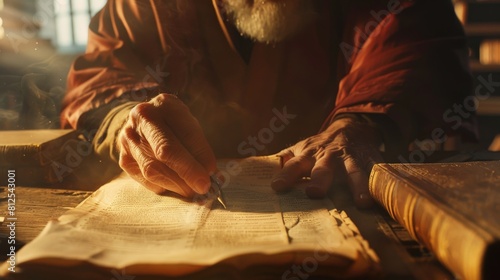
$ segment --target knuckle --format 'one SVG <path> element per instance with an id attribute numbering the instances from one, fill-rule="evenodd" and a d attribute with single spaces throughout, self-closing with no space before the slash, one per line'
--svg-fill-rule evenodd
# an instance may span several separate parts
<path id="1" fill-rule="evenodd" d="M 168 141 L 164 140 L 163 143 L 159 144 L 154 152 L 155 153 L 157 158 L 163 162 L 165 162 L 168 160 L 170 152 L 168 151 L 170 150 L 169 148 Z"/>
<path id="2" fill-rule="evenodd" d="M 166 93 L 162 93 L 158 95 L 152 100 L 157 100 L 161 102 L 163 102 L 168 99 L 168 97 L 171 95 Z"/>
<path id="3" fill-rule="evenodd" d="M 315 145 L 316 147 L 316 141 L 315 137 L 311 137 L 302 141 L 301 145 L 305 152 L 311 151 L 312 150 Z"/>
<path id="4" fill-rule="evenodd" d="M 116 145 L 120 152 L 121 153 L 130 151 L 130 145 L 137 141 L 137 140 L 139 136 L 138 135 L 133 128 L 129 127 L 126 127 L 121 130 L 116 140 Z"/>
<path id="5" fill-rule="evenodd" d="M 168 165 L 172 165 L 179 160 L 179 155 L 178 148 L 166 138 L 163 138 L 158 144 L 155 153 L 157 158 Z"/>
<path id="6" fill-rule="evenodd" d="M 278 156 L 293 155 L 293 153 L 290 147 L 283 149 L 277 153 Z"/>
<path id="7" fill-rule="evenodd" d="M 140 103 L 135 106 L 131 109 L 130 114 L 134 119 L 136 119 L 141 116 L 149 114 L 151 110 L 151 104 L 147 103 L 143 102 L 145 103 Z"/>
<path id="8" fill-rule="evenodd" d="M 304 154 L 301 154 L 295 157 L 295 159 L 294 163 L 296 164 L 300 164 L 302 162 L 310 160 L 310 159 L 312 155 L 313 154 L 306 153 L 302 153 Z"/>
<path id="9" fill-rule="evenodd" d="M 151 179 L 158 175 L 158 170 L 157 170 L 155 162 L 151 160 L 147 160 L 149 161 L 144 162 L 142 169 L 143 176 L 147 179 Z"/>
<path id="10" fill-rule="evenodd" d="M 158 95 L 149 102 L 149 103 L 154 105 L 156 107 L 162 107 L 167 105 L 178 104 L 183 104 L 183 102 L 175 95 L 173 94 L 163 93 Z"/>
<path id="11" fill-rule="evenodd" d="M 151 104 L 156 107 L 160 107 L 164 105 L 162 104 L 165 104 L 169 98 L 169 94 L 163 93 L 156 96 L 147 103 Z"/>
<path id="12" fill-rule="evenodd" d="M 151 105 L 147 103 L 142 103 L 138 104 L 132 108 L 129 114 L 129 119 L 126 125 L 126 127 L 137 127 L 141 122 L 141 121 L 149 115 L 151 110 Z"/>
<path id="13" fill-rule="evenodd" d="M 132 108 L 132 109 L 129 114 L 130 118 L 129 119 L 131 122 L 131 126 L 137 126 L 141 124 L 152 122 L 154 122 L 156 118 L 155 115 L 157 112 L 156 107 L 148 103 L 141 103 Z"/>
<path id="14" fill-rule="evenodd" d="M 343 155 L 342 150 L 336 147 L 328 149 L 327 149 L 322 153 L 321 158 L 324 159 L 325 162 L 330 163 L 336 162 Z"/>
<path id="15" fill-rule="evenodd" d="M 291 150 L 294 155 L 299 158 L 310 157 L 314 155 L 315 151 L 315 149 L 310 145 L 303 142 L 301 143 L 298 144 L 300 145 L 295 145 Z"/>
<path id="16" fill-rule="evenodd" d="M 127 126 L 123 128 L 119 134 L 118 139 L 123 142 L 127 142 L 129 139 L 133 139 L 136 134 L 136 132 L 134 128 L 130 126 Z"/>
<path id="17" fill-rule="evenodd" d="M 351 164 L 358 165 L 358 161 L 357 157 L 356 157 L 350 153 L 348 153 L 344 152 L 342 155 L 342 160 L 345 162 L 349 162 Z"/>

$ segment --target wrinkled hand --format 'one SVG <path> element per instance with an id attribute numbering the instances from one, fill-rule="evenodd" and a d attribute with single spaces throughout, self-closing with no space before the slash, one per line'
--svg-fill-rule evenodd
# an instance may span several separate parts
<path id="1" fill-rule="evenodd" d="M 304 177 L 310 177 L 310 181 L 306 187 L 306 194 L 312 198 L 320 198 L 325 196 L 334 182 L 347 182 L 351 189 L 355 203 L 359 207 L 364 208 L 372 206 L 373 202 L 368 190 L 368 176 L 374 163 L 383 161 L 378 150 L 380 140 L 376 130 L 365 123 L 351 118 L 342 118 L 333 122 L 325 131 L 299 142 L 293 146 L 282 151 L 278 155 L 282 157 L 284 165 L 281 171 L 274 177 L 271 185 L 274 190 L 280 192 L 287 190 Z"/>
<path id="2" fill-rule="evenodd" d="M 209 190 L 210 184 L 209 174 L 216 172 L 216 160 L 212 150 L 206 139 L 198 122 L 193 116 L 186 105 L 174 95 L 166 94 L 160 94 L 150 101 L 138 104 L 131 111 L 125 125 L 122 129 L 118 138 L 118 144 L 120 148 L 119 166 L 134 179 L 157 194 L 167 191 L 171 191 L 186 197 L 193 197 L 196 193 L 205 194 Z"/>

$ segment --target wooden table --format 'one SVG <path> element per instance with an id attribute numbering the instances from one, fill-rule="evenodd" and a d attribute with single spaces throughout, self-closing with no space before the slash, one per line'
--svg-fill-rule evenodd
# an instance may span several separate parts
<path id="1" fill-rule="evenodd" d="M 59 189 L 24 187 L 17 186 L 15 190 L 15 202 L 16 234 L 16 241 L 24 244 L 34 239 L 41 231 L 50 219 L 56 219 L 69 209 L 76 206 L 93 192 L 86 191 L 78 191 Z M 0 187 L 0 217 L 8 218 L 7 187 Z M 2 226 L 0 230 L 0 235 L 4 237 L 9 235 L 9 230 L 6 226 Z M 1 238 L 0 245 L 2 249 L 5 244 L 5 239 Z M 1 254 L 0 258 L 5 259 L 5 254 Z M 4 223 L 8 222 L 5 219 Z"/>
<path id="2" fill-rule="evenodd" d="M 441 266 L 427 250 L 412 239 L 404 228 L 390 218 L 385 211 L 380 208 L 362 211 L 353 206 L 352 200 L 347 190 L 337 190 L 332 193 L 332 199 L 337 208 L 346 212 L 358 227 L 362 234 L 379 256 L 382 268 L 388 279 L 454 279 L 451 275 Z M 56 219 L 66 211 L 76 206 L 93 192 L 85 191 L 17 186 L 15 191 L 16 197 L 16 244 L 24 244 L 32 240 L 39 234 L 50 219 Z M 3 237 L 0 242 L 0 257 L 2 261 L 6 259 L 7 246 L 5 237 L 9 235 L 9 229 L 3 224 L 0 228 L 0 233 Z M 7 204 L 7 187 L 0 187 L 0 217 L 8 217 Z"/>

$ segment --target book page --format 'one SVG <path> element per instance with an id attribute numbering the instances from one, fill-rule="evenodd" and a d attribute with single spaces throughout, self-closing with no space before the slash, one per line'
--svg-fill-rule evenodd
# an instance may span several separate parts
<path id="1" fill-rule="evenodd" d="M 226 262 L 236 265 L 247 266 L 266 259 L 267 264 L 293 262 L 299 252 L 314 253 L 321 251 L 331 265 L 350 265 L 357 262 L 365 269 L 377 261 L 376 255 L 372 252 L 358 233 L 348 226 L 346 217 L 337 212 L 329 200 L 312 200 L 307 198 L 302 188 L 298 187 L 289 193 L 282 195 L 276 194 L 270 187 L 271 176 L 280 169 L 278 157 L 257 157 L 238 161 L 222 160 L 218 163 L 225 180 L 222 190 L 227 206 L 226 210 L 214 199 L 195 201 L 174 196 L 162 196 L 154 194 L 127 176 L 123 175 L 102 187 L 77 207 L 49 224 L 39 236 L 19 252 L 19 263 L 50 258 L 85 261 L 104 267 L 124 268 L 143 264 L 158 265 L 156 272 L 172 275 L 179 275 L 192 272 L 217 263 Z M 255 254 L 270 256 L 280 254 L 280 258 L 238 258 Z"/>

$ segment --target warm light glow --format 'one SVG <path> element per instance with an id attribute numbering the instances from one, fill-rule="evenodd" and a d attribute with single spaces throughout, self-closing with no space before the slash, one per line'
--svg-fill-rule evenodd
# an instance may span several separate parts
<path id="1" fill-rule="evenodd" d="M 0 20 L 0 40 L 4 38 L 5 32 L 3 26 L 3 21 L 1 17 Z"/>
<path id="2" fill-rule="evenodd" d="M 75 0 L 54 0 L 55 21 L 55 25 L 57 37 L 56 43 L 58 47 L 66 48 L 76 46 L 86 46 L 88 35 L 88 25 L 90 21 L 90 17 L 99 11 L 103 7 L 107 0 L 93 0 L 89 1 Z"/>
<path id="3" fill-rule="evenodd" d="M 5 31 L 3 27 L 3 21 L 1 17 L 0 19 L 0 40 L 4 38 L 5 34 Z M 4 4 L 3 0 L 0 0 L 0 11 L 2 11 L 4 6 Z"/>

